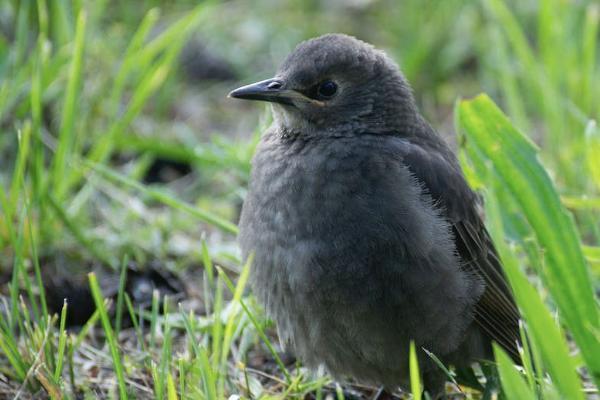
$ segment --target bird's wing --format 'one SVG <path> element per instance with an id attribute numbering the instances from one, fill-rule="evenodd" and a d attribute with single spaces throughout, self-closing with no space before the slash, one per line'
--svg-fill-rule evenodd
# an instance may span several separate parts
<path id="1" fill-rule="evenodd" d="M 476 322 L 488 336 L 499 344 L 518 361 L 519 321 L 520 316 L 492 241 L 483 222 L 481 199 L 468 186 L 455 157 L 445 144 L 438 137 L 426 138 L 420 137 L 418 141 L 407 139 L 402 148 L 404 162 L 451 224 L 456 247 L 465 269 L 480 276 L 485 281 L 485 290 L 476 306 L 474 318 Z"/>

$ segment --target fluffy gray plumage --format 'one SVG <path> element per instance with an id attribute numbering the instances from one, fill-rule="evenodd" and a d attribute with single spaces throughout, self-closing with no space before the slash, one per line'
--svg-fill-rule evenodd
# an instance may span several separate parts
<path id="1" fill-rule="evenodd" d="M 492 339 L 516 356 L 519 316 L 479 210 L 479 199 L 467 185 L 453 153 L 418 112 L 410 88 L 395 63 L 382 52 L 361 41 L 345 35 L 331 34 L 301 43 L 285 60 L 274 78 L 232 91 L 231 97 L 271 101 L 275 121 L 262 138 L 253 161 L 251 178 L 241 217 L 239 238 L 244 258 L 254 252 L 251 280 L 254 292 L 277 324 L 280 337 L 308 366 L 324 365 L 335 377 L 349 376 L 391 387 L 408 385 L 408 352 L 410 339 L 448 363 L 463 368 L 476 359 L 490 359 Z M 444 375 L 423 352 L 419 357 L 427 390 L 439 394 L 443 390 Z"/>

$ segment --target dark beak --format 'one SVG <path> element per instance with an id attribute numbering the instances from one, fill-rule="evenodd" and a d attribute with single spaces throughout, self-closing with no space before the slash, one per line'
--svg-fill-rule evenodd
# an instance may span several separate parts
<path id="1" fill-rule="evenodd" d="M 230 92 L 228 97 L 250 100 L 257 100 L 280 103 L 282 104 L 293 105 L 292 99 L 297 98 L 302 95 L 294 90 L 283 89 L 283 82 L 278 79 L 274 78 L 262 81 L 241 87 Z"/>

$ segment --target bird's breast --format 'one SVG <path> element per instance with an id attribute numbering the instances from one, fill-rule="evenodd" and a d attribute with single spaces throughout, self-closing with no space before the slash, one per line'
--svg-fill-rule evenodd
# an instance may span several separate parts
<path id="1" fill-rule="evenodd" d="M 378 193 L 384 191 L 380 178 L 389 167 L 387 162 L 398 164 L 397 160 L 387 160 L 384 154 L 379 154 L 379 142 L 349 138 L 323 140 L 286 142 L 273 137 L 266 137 L 260 145 L 254 158 L 251 179 L 240 222 L 240 242 L 244 256 L 254 251 L 255 281 L 266 280 L 285 283 L 287 290 L 309 292 L 317 289 L 321 291 L 336 290 L 336 282 L 345 277 L 369 277 L 371 262 L 365 260 L 378 252 L 388 251 L 390 241 L 386 239 L 395 235 L 403 227 L 394 221 L 399 215 L 382 204 L 384 200 Z M 393 251 L 403 251 L 395 242 Z M 355 253 L 366 259 L 357 260 Z"/>
<path id="2" fill-rule="evenodd" d="M 326 233 L 337 224 L 352 221 L 341 220 L 349 211 L 347 207 L 356 207 L 360 196 L 357 169 L 359 165 L 352 165 L 350 152 L 340 143 L 333 141 L 323 142 L 285 142 L 265 143 L 259 150 L 254 159 L 252 176 L 242 222 L 242 229 L 247 223 L 253 228 L 279 236 L 293 240 L 306 240 Z"/>

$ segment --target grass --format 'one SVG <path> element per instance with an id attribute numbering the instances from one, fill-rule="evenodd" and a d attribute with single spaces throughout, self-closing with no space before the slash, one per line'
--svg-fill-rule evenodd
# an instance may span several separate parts
<path id="1" fill-rule="evenodd" d="M 297 41 L 329 31 L 351 32 L 384 48 L 397 59 L 412 83 L 423 113 L 443 132 L 457 130 L 460 160 L 469 182 L 486 197 L 487 225 L 494 238 L 523 316 L 523 368 L 516 369 L 503 350 L 495 347 L 501 394 L 508 399 L 580 399 L 597 397 L 600 380 L 600 318 L 596 293 L 600 279 L 600 96 L 598 28 L 600 9 L 593 1 L 527 0 L 448 0 L 408 0 L 393 6 L 385 2 L 324 6 L 317 2 L 209 2 L 143 0 L 138 2 L 10 0 L 0 4 L 0 270 L 0 397 L 69 399 L 88 398 L 221 399 L 342 398 L 372 395 L 376 389 L 346 382 L 337 385 L 327 376 L 313 375 L 281 349 L 272 326 L 245 287 L 251 263 L 242 266 L 235 241 L 237 215 L 248 179 L 250 158 L 269 117 L 257 122 L 257 109 L 223 99 L 235 82 L 192 84 L 179 67 L 191 39 L 202 39 L 207 49 L 229 61 L 243 82 L 267 77 Z M 79 331 L 69 326 L 68 320 L 86 306 L 80 301 L 50 303 L 55 278 L 80 276 L 93 304 Z M 187 164 L 192 174 L 151 184 L 147 179 L 158 159 Z M 134 286 L 140 275 L 157 269 L 175 276 L 159 279 L 143 302 Z M 420 399 L 420 379 L 413 345 L 410 396 Z M 185 298 L 164 289 L 172 279 L 183 283 Z M 463 388 L 468 399 L 492 398 L 492 394 Z M 480 381 L 495 379 L 484 367 L 478 374 Z M 455 102 L 483 91 L 490 94 Z"/>
<path id="2" fill-rule="evenodd" d="M 466 150 L 477 171 L 487 183 L 495 172 L 496 190 L 510 191 L 515 207 L 524 214 L 534 232 L 539 248 L 546 249 L 542 268 L 539 272 L 557 304 L 564 322 L 569 328 L 578 343 L 590 372 L 597 379 L 595 363 L 599 343 L 593 334 L 599 321 L 597 307 L 579 239 L 571 221 L 559 202 L 551 181 L 537 160 L 534 145 L 511 126 L 509 122 L 487 97 L 480 97 L 460 105 L 458 112 L 458 120 L 463 130 L 467 133 Z M 517 261 L 512 252 L 500 246 L 502 258 L 510 282 L 527 325 L 527 336 L 533 348 L 540 352 L 542 364 L 534 363 L 539 368 L 543 365 L 564 398 L 583 398 L 574 363 L 570 358 L 566 340 L 536 292 L 519 270 Z M 497 207 L 489 221 L 496 240 L 502 243 L 503 233 L 501 213 L 508 208 L 500 207 L 498 198 L 492 199 L 488 197 L 488 204 Z M 560 250 L 560 256 L 567 252 L 569 242 L 573 243 L 573 251 L 577 253 L 573 258 L 562 258 L 551 253 Z M 546 226 L 547 221 L 553 221 L 554 226 Z M 538 383 L 543 385 L 543 381 L 533 383 L 532 391 Z M 487 166 L 481 158 L 491 161 Z M 578 259 L 582 260 L 579 265 L 574 262 Z M 559 239 L 552 236 L 568 236 Z M 561 221 L 567 226 L 560 228 Z M 538 260 L 531 262 L 536 265 Z"/>

